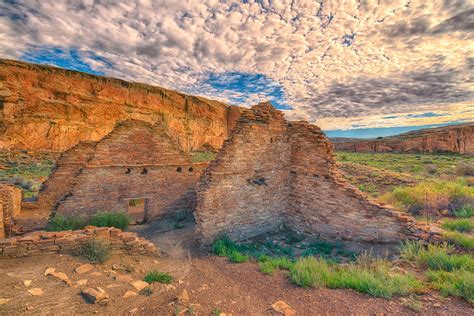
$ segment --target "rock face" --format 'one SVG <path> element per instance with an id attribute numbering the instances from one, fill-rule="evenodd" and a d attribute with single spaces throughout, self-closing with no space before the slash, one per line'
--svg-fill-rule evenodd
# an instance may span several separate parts
<path id="1" fill-rule="evenodd" d="M 332 146 L 319 128 L 304 122 L 287 122 L 283 117 L 282 113 L 267 103 L 262 103 L 242 113 L 237 125 L 216 158 L 209 166 L 197 186 L 197 204 L 195 212 L 197 227 L 203 243 L 209 243 L 220 234 L 226 234 L 233 239 L 241 240 L 276 230 L 283 226 L 302 233 L 318 236 L 327 239 L 355 240 L 369 242 L 393 243 L 414 236 L 419 233 L 412 218 L 368 200 L 367 196 L 343 180 L 333 157 Z"/>
<path id="2" fill-rule="evenodd" d="M 416 131 L 379 139 L 362 140 L 345 142 L 335 142 L 335 148 L 339 151 L 362 152 L 395 152 L 418 153 L 432 153 L 441 152 L 465 154 L 470 155 L 474 155 L 474 122 L 468 124 L 464 124 Z"/>
<path id="3" fill-rule="evenodd" d="M 4 59 L 0 59 L 0 149 L 19 149 L 64 151 L 83 141 L 96 141 L 109 134 L 118 122 L 131 119 L 152 123 L 161 122 L 168 133 L 186 152 L 206 146 L 220 148 L 239 116 L 241 108 L 228 106 L 222 103 L 198 97 L 190 96 L 162 88 L 108 78 L 47 66 L 42 66 Z"/>

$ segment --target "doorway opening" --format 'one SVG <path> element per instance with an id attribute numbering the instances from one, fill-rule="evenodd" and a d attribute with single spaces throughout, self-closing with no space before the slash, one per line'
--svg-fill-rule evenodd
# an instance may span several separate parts
<path id="1" fill-rule="evenodd" d="M 129 214 L 132 218 L 132 222 L 136 224 L 142 224 L 147 222 L 148 220 L 147 207 L 147 199 L 145 198 L 134 198 L 128 200 L 128 216 Z"/>

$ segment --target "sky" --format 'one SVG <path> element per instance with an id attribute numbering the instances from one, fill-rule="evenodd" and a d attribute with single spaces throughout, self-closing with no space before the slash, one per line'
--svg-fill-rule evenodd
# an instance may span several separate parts
<path id="1" fill-rule="evenodd" d="M 223 101 L 233 105 L 248 106 L 269 100 L 291 120 L 306 120 L 319 126 L 330 136 L 363 137 L 385 136 L 413 129 L 474 121 L 474 0 L 391 0 L 371 1 L 356 0 L 324 1 L 306 0 L 276 1 L 264 0 L 218 1 L 158 0 L 152 1 L 62 0 L 0 0 L 0 57 L 46 64 L 155 85 Z"/>

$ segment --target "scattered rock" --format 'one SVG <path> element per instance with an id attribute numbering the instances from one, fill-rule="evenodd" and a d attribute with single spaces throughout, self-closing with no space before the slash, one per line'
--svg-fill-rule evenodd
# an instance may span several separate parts
<path id="1" fill-rule="evenodd" d="M 116 274 L 114 277 L 115 280 L 127 283 L 129 283 L 133 282 L 133 278 L 132 277 L 128 275 L 124 275 Z"/>
<path id="2" fill-rule="evenodd" d="M 141 280 L 137 280 L 130 283 L 137 291 L 140 291 L 146 287 L 149 286 L 149 283 L 146 282 Z"/>
<path id="3" fill-rule="evenodd" d="M 133 314 L 137 312 L 138 310 L 138 308 L 134 308 L 130 310 L 129 313 L 129 314 Z"/>
<path id="4" fill-rule="evenodd" d="M 90 274 L 91 276 L 98 277 L 102 276 L 102 273 L 98 272 L 94 272 Z"/>
<path id="5" fill-rule="evenodd" d="M 179 301 L 188 301 L 189 299 L 189 295 L 186 289 L 184 289 L 182 293 L 179 295 L 177 297 Z"/>
<path id="6" fill-rule="evenodd" d="M 9 302 L 10 300 L 10 298 L 0 298 L 0 305 L 3 305 Z"/>
<path id="7" fill-rule="evenodd" d="M 164 285 L 164 287 L 166 291 L 174 290 L 177 288 L 173 285 L 171 284 L 168 284 Z"/>
<path id="8" fill-rule="evenodd" d="M 31 295 L 35 296 L 39 296 L 43 295 L 43 290 L 40 288 L 31 288 L 33 289 L 29 289 L 28 291 Z"/>
<path id="9" fill-rule="evenodd" d="M 71 286 L 71 282 L 66 274 L 62 272 L 50 272 L 50 273 L 46 275 L 50 275 L 62 281 L 68 285 Z"/>
<path id="10" fill-rule="evenodd" d="M 118 287 L 121 285 L 115 284 L 110 284 L 105 287 L 109 288 L 113 288 Z"/>
<path id="11" fill-rule="evenodd" d="M 206 290 L 210 289 L 209 285 L 205 284 L 201 285 L 201 287 L 197 290 L 200 291 Z"/>
<path id="12" fill-rule="evenodd" d="M 75 270 L 76 273 L 81 274 L 86 273 L 90 271 L 95 267 L 90 264 L 83 264 L 83 265 L 76 267 Z"/>
<path id="13" fill-rule="evenodd" d="M 439 307 L 437 308 L 441 307 L 441 304 L 439 303 L 434 303 L 433 306 L 435 307 Z"/>
<path id="14" fill-rule="evenodd" d="M 27 287 L 31 285 L 32 281 L 33 280 L 24 280 L 22 281 L 23 285 Z"/>
<path id="15" fill-rule="evenodd" d="M 117 264 L 113 264 L 112 267 L 113 270 L 119 270 L 122 268 Z"/>
<path id="16" fill-rule="evenodd" d="M 88 288 L 84 290 L 81 291 L 81 294 L 88 303 L 95 304 L 105 305 L 108 304 L 109 299 L 109 295 L 101 288 L 100 287 L 96 287 L 94 288 Z"/>
<path id="17" fill-rule="evenodd" d="M 45 277 L 46 276 L 52 273 L 53 272 L 55 272 L 55 268 L 49 267 L 51 268 L 47 268 L 44 273 Z"/>
<path id="18" fill-rule="evenodd" d="M 283 301 L 278 301 L 271 305 L 271 306 L 275 311 L 284 315 L 285 316 L 292 316 L 296 315 L 296 311 L 289 306 L 288 304 Z"/>
<path id="19" fill-rule="evenodd" d="M 77 285 L 79 286 L 83 286 L 87 284 L 88 282 L 88 280 L 86 279 L 81 279 L 77 281 L 76 284 Z"/>
<path id="20" fill-rule="evenodd" d="M 128 290 L 128 292 L 127 290 L 123 296 L 123 298 L 125 298 L 134 297 L 138 295 L 139 294 L 133 291 Z"/>

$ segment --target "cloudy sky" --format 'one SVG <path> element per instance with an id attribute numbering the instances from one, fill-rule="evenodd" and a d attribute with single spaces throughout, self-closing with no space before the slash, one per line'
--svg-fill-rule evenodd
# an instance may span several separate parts
<path id="1" fill-rule="evenodd" d="M 42 63 L 156 85 L 225 101 L 231 104 L 247 106 L 269 99 L 291 119 L 304 119 L 317 124 L 333 136 L 380 136 L 417 128 L 474 121 L 474 0 L 381 0 L 377 1 L 349 0 L 332 1 L 298 0 L 281 1 L 261 0 L 224 1 L 150 0 L 139 1 L 77 0 L 66 1 L 54 0 L 28 1 L 0 0 L 0 57 Z"/>

